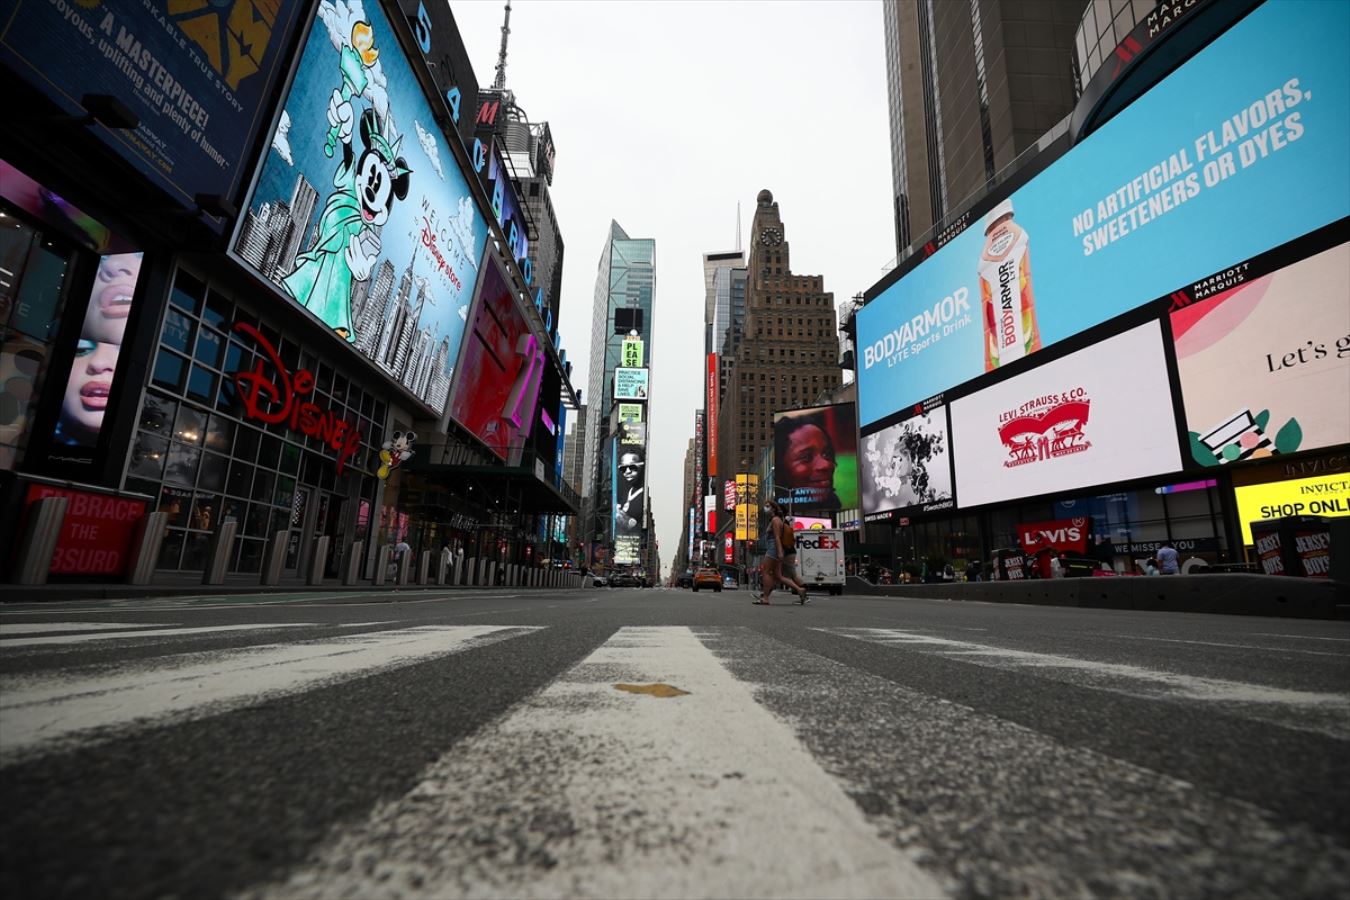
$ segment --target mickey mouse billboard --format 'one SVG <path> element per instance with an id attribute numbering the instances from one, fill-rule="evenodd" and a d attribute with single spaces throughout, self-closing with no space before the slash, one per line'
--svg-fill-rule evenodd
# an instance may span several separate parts
<path id="1" fill-rule="evenodd" d="M 488 227 L 380 3 L 357 0 L 325 0 L 319 7 L 232 244 L 233 255 L 238 258 L 437 413 L 443 412 L 457 361 Z"/>

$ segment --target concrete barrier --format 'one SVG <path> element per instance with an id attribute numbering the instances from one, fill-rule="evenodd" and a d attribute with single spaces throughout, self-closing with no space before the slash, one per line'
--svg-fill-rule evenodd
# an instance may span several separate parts
<path id="1" fill-rule="evenodd" d="M 315 542 L 309 566 L 309 571 L 307 577 L 307 583 L 312 586 L 322 584 L 325 572 L 330 536 L 322 535 Z"/>
<path id="2" fill-rule="evenodd" d="M 447 548 L 443 548 L 438 555 L 435 583 L 439 586 L 443 586 L 447 584 L 448 569 L 450 561 L 450 552 Z"/>
<path id="3" fill-rule="evenodd" d="M 364 540 L 356 540 L 348 547 L 343 567 L 343 576 L 342 583 L 347 586 L 353 586 L 359 581 L 360 565 L 364 549 Z"/>
<path id="4" fill-rule="evenodd" d="M 970 583 L 947 583 L 904 585 L 874 585 L 858 577 L 848 577 L 845 594 L 901 598 L 905 597 L 1145 611 L 1168 611 L 1301 618 L 1336 619 L 1338 605 L 1350 604 L 1350 583 L 1318 579 L 1242 574 L 1202 574 L 1177 576 L 1072 578 Z"/>
<path id="5" fill-rule="evenodd" d="M 425 586 L 430 583 L 430 578 L 432 551 L 428 550 L 423 550 L 420 556 L 417 577 L 417 584 Z"/>
<path id="6" fill-rule="evenodd" d="M 23 585 L 46 585 L 52 561 L 70 499 L 64 496 L 53 496 L 36 500 L 29 505 L 27 522 L 19 544 L 14 571 L 14 582 Z"/>
<path id="7" fill-rule="evenodd" d="M 266 586 L 274 586 L 279 584 L 281 572 L 285 559 L 290 532 L 288 528 L 274 533 L 267 546 L 260 574 L 260 584 Z"/>
<path id="8" fill-rule="evenodd" d="M 372 586 L 378 586 L 386 584 L 391 547 L 387 543 L 376 546 L 373 563 L 374 567 L 372 575 Z"/>
<path id="9" fill-rule="evenodd" d="M 202 585 L 223 585 L 238 526 L 237 520 L 229 519 L 220 524 L 212 534 L 208 546 L 207 563 L 203 572 Z"/>
<path id="10" fill-rule="evenodd" d="M 132 555 L 129 562 L 127 582 L 131 585 L 148 585 L 152 579 L 161 550 L 167 527 L 168 519 L 168 512 L 158 511 L 146 515 L 137 525 L 132 544 Z"/>
<path id="11" fill-rule="evenodd" d="M 475 557 L 466 557 L 464 563 L 463 570 L 460 574 L 458 583 L 462 585 L 469 586 L 476 584 L 476 577 L 478 565 L 478 559 Z"/>

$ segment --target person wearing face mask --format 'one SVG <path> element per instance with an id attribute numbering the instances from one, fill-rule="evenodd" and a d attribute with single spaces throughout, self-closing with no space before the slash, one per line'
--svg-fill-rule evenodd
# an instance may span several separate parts
<path id="1" fill-rule="evenodd" d="M 62 403 L 62 411 L 56 427 L 55 435 L 57 443 L 80 446 L 94 446 L 102 426 L 120 349 L 119 345 L 80 338 Z"/>

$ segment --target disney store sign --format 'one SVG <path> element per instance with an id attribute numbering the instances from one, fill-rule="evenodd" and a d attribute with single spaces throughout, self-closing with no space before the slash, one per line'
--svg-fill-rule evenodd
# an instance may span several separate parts
<path id="1" fill-rule="evenodd" d="M 337 452 L 336 473 L 341 476 L 347 462 L 360 450 L 361 436 L 359 428 L 333 411 L 321 409 L 317 404 L 304 399 L 315 388 L 315 377 L 307 368 L 290 373 L 280 359 L 276 349 L 255 327 L 240 321 L 233 329 L 254 341 L 264 357 L 257 360 L 252 371 L 238 372 L 232 376 L 241 400 L 246 418 L 266 424 L 284 423 L 290 430 L 318 439 Z"/>

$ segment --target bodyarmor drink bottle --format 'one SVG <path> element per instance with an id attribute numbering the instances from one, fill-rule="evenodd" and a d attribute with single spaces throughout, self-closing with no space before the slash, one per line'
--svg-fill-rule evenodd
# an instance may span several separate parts
<path id="1" fill-rule="evenodd" d="M 1010 200 L 1004 200 L 986 218 L 986 241 L 978 267 L 982 300 L 985 342 L 985 370 L 989 371 L 1041 349 L 1041 340 L 1037 324 L 1029 258 L 1028 234 L 1013 221 L 1013 208 Z"/>

